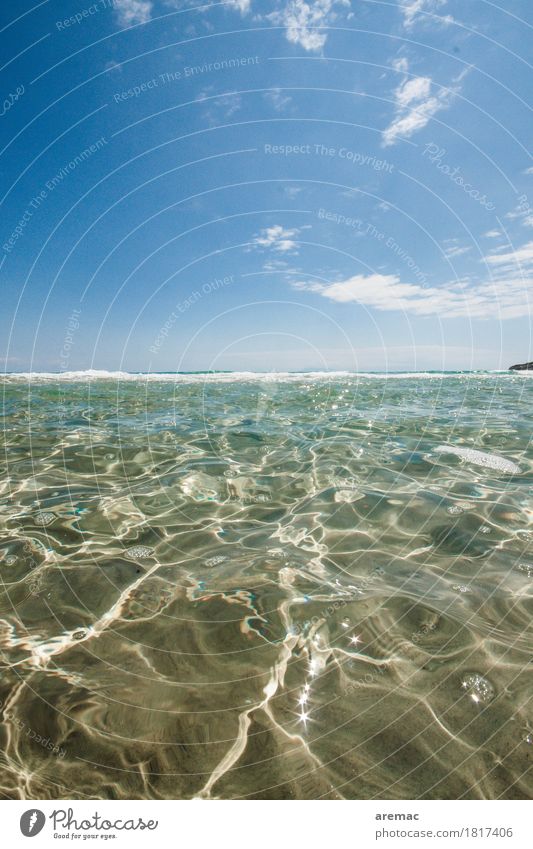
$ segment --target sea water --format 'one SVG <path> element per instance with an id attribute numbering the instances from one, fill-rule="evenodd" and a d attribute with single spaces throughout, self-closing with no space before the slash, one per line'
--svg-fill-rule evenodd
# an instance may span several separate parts
<path id="1" fill-rule="evenodd" d="M 527 773 L 532 757 L 531 636 L 533 569 L 533 451 L 531 445 L 533 382 L 528 374 L 488 373 L 356 375 L 346 373 L 142 375 L 84 372 L 2 377 L 3 448 L 0 463 L 0 790 L 6 798 L 522 798 L 530 796 Z"/>

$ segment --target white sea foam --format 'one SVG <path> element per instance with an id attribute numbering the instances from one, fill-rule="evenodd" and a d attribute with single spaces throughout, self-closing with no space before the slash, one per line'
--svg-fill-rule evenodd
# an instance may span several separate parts
<path id="1" fill-rule="evenodd" d="M 186 384 L 212 382 L 218 383 L 251 382 L 294 382 L 348 379 L 381 380 L 392 380 L 424 379 L 431 380 L 454 379 L 474 379 L 515 378 L 519 376 L 533 376 L 533 372 L 488 371 L 454 372 L 360 372 L 338 371 L 288 372 L 255 372 L 243 371 L 211 373 L 207 372 L 187 373 L 170 372 L 166 373 L 138 373 L 88 369 L 88 370 L 56 372 L 32 372 L 6 373 L 0 376 L 5 381 L 10 383 L 75 382 L 106 381 L 129 382 L 169 382 Z"/>
<path id="2" fill-rule="evenodd" d="M 469 448 L 441 445 L 433 449 L 437 453 L 446 453 L 455 455 L 473 464 L 510 474 L 516 474 L 521 471 L 519 466 L 512 461 L 498 455 L 492 454 Z"/>

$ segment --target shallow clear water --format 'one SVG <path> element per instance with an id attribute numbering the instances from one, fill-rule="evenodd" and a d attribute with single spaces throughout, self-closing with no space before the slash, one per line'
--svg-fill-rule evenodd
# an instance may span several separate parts
<path id="1" fill-rule="evenodd" d="M 98 379 L 2 379 L 4 453 L 0 458 L 0 792 L 7 798 L 497 798 L 530 797 L 532 748 L 531 669 L 533 451 L 530 444 L 533 382 L 527 374 L 422 376 L 176 376 Z M 481 464 L 446 450 L 470 447 L 491 456 Z M 494 455 L 519 466 L 512 473 Z"/>

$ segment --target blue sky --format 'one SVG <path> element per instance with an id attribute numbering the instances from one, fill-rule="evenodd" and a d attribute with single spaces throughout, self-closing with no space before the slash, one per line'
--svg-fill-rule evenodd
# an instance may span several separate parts
<path id="1" fill-rule="evenodd" d="M 336 0 L 264 2 L 241 0 L 202 6 L 180 0 L 78 0 L 74 2 L 5 0 L 0 13 L 4 102 L 1 111 L 1 357 L 6 371 L 98 369 L 144 371 L 220 369 L 252 370 L 497 368 L 532 358 L 530 302 L 533 258 L 533 164 L 530 157 L 531 7 L 528 0 L 495 3 L 484 0 Z"/>

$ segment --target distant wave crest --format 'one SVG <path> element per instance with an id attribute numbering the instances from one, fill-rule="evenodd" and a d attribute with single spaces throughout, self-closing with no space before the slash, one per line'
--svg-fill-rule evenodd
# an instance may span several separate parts
<path id="1" fill-rule="evenodd" d="M 533 372 L 483 371 L 475 371 L 377 372 L 322 371 L 302 372 L 249 372 L 245 371 L 225 372 L 192 372 L 140 373 L 89 369 L 88 370 L 57 372 L 33 372 L 5 373 L 1 378 L 7 382 L 25 382 L 30 383 L 53 382 L 79 382 L 102 381 L 133 382 L 169 382 L 186 384 L 212 382 L 220 383 L 249 382 L 292 382 L 349 379 L 382 380 L 387 379 L 438 379 L 461 378 L 459 379 L 506 377 L 512 378 L 533 376 Z"/>

